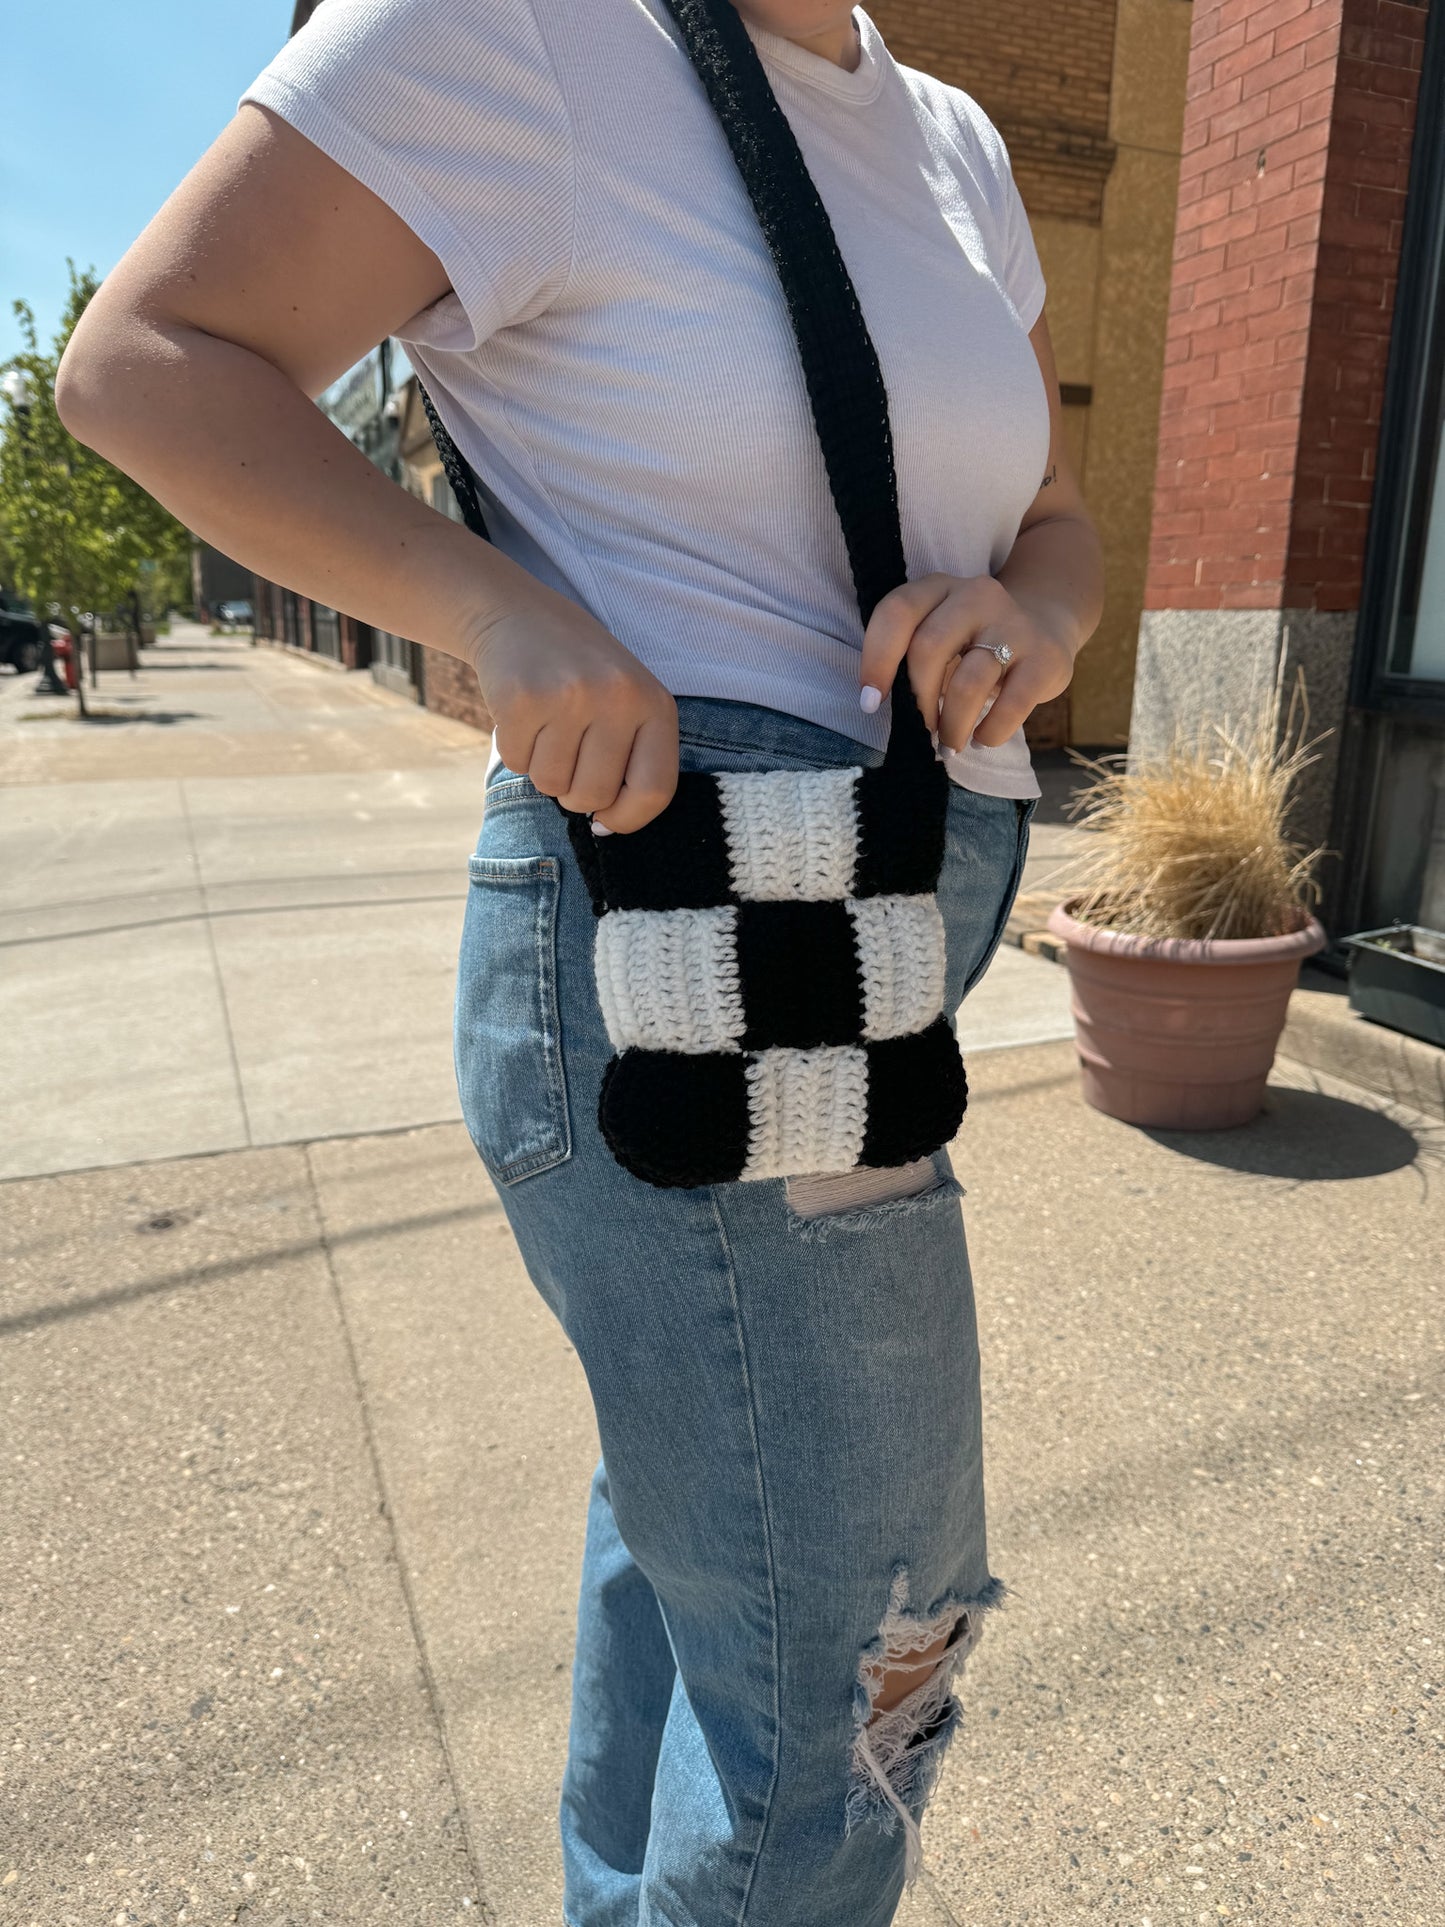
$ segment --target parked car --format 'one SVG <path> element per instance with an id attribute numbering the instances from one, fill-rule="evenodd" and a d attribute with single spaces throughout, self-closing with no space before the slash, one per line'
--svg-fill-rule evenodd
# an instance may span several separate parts
<path id="1" fill-rule="evenodd" d="M 0 589 L 0 663 L 12 665 L 17 674 L 28 674 L 39 663 L 46 634 L 46 626 L 28 603 L 6 591 Z"/>
<path id="2" fill-rule="evenodd" d="M 243 599 L 227 600 L 219 605 L 216 612 L 216 619 L 223 628 L 251 627 L 253 620 L 253 613 L 251 601 Z"/>

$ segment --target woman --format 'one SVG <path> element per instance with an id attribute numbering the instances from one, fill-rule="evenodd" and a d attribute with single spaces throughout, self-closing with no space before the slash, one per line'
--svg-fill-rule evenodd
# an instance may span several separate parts
<path id="1" fill-rule="evenodd" d="M 884 1924 L 916 1859 L 918 1820 L 958 1710 L 951 1681 L 1003 1589 L 986 1562 L 976 1331 L 961 1217 L 946 1153 L 888 1173 L 656 1191 L 613 1162 L 594 1123 L 607 1043 L 591 974 L 591 911 L 554 801 L 627 835 L 667 806 L 681 767 L 733 770 L 880 762 L 893 672 L 903 664 L 953 777 L 943 905 L 952 1010 L 992 958 L 1017 884 L 1037 789 L 1021 728 L 1031 708 L 1062 691 L 1101 606 L 1099 547 L 1065 456 L 1038 260 L 1000 136 L 970 97 L 894 64 L 870 19 L 837 0 L 735 0 L 830 215 L 879 354 L 890 398 L 910 576 L 860 632 L 845 551 L 776 274 L 731 158 L 662 0 L 328 0 L 244 100 L 235 120 L 104 284 L 64 358 L 57 398 L 65 420 L 211 541 L 273 579 L 471 663 L 496 732 L 458 983 L 457 1060 L 465 1112 L 536 1283 L 568 1330 L 588 1374 L 604 1448 L 588 1516 L 562 1829 L 571 1927 Z M 401 337 L 482 488 L 494 547 L 395 489 L 308 401 L 388 333 Z"/>

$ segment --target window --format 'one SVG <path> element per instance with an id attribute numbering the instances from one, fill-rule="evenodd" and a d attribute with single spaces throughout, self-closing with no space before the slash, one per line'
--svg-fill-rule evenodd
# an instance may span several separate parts
<path id="1" fill-rule="evenodd" d="M 443 471 L 439 468 L 432 476 L 430 482 L 430 506 L 455 521 L 463 521 L 459 503 Z"/>

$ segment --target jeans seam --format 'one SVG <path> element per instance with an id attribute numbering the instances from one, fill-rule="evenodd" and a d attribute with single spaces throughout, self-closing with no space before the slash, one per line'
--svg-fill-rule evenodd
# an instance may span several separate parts
<path id="1" fill-rule="evenodd" d="M 824 763 L 795 752 L 778 749 L 774 746 L 719 740 L 692 732 L 683 732 L 680 737 L 681 746 L 709 750 L 746 757 L 763 757 L 776 758 L 778 766 L 803 771 L 814 769 L 845 769 L 855 767 L 851 762 Z M 859 744 L 861 750 L 867 746 Z"/>
<path id="2" fill-rule="evenodd" d="M 540 1149 L 523 1152 L 505 1160 L 494 1160 L 476 1146 L 484 1165 L 497 1184 L 508 1187 L 566 1164 L 573 1154 L 570 1110 L 557 983 L 556 935 L 561 883 L 561 864 L 551 855 L 520 859 L 485 858 L 473 853 L 467 865 L 473 889 L 508 889 L 539 884 L 533 922 L 533 941 L 538 989 L 538 1039 L 541 1051 L 550 1143 Z"/>
<path id="3" fill-rule="evenodd" d="M 565 1163 L 572 1155 L 569 1105 L 557 983 L 557 929 L 560 910 L 561 864 L 547 856 L 538 868 L 551 884 L 546 915 L 538 917 L 536 931 L 539 978 L 539 998 L 544 1060 L 546 1066 L 548 1109 L 563 1153 L 554 1163 Z"/>
<path id="4" fill-rule="evenodd" d="M 749 1901 L 773 1816 L 781 1766 L 781 1662 L 778 1593 L 770 1511 L 760 1445 L 755 1393 L 737 1287 L 736 1270 L 725 1224 L 715 1188 L 710 1190 L 710 1203 L 726 1263 L 730 1304 L 734 1320 L 746 1402 L 762 1527 L 770 1612 L 772 1652 L 773 1716 L 771 1774 L 758 1835 L 736 1917 L 736 1927 L 744 1927 Z"/>
<path id="5" fill-rule="evenodd" d="M 1017 806 L 1022 799 L 1015 799 L 1017 814 L 1017 839 L 1014 857 L 1009 876 L 1001 901 L 1001 913 L 985 955 L 964 986 L 963 997 L 967 997 L 985 973 L 1000 948 L 1021 882 L 1027 853 L 1031 816 Z"/>

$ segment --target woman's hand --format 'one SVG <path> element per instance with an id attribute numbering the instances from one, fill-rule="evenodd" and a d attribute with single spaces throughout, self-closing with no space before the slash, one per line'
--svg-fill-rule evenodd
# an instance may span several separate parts
<path id="1" fill-rule="evenodd" d="M 466 651 L 477 672 L 484 705 L 493 720 L 498 751 L 508 769 L 529 775 L 536 788 L 570 810 L 591 813 L 604 831 L 630 832 L 639 829 L 666 808 L 676 790 L 679 754 L 677 709 L 671 693 L 599 623 L 570 599 L 530 579 L 500 613 L 482 620 Z"/>
<path id="2" fill-rule="evenodd" d="M 961 750 L 974 737 L 983 746 L 996 747 L 1008 739 L 1036 706 L 1064 692 L 1072 678 L 1076 645 L 1070 642 L 1067 610 L 1030 611 L 994 576 L 957 577 L 933 573 L 900 586 L 878 604 L 866 631 L 860 667 L 863 709 L 876 711 L 904 657 L 919 709 L 944 746 Z M 1006 642 L 1014 656 L 1005 668 L 989 649 Z"/>

